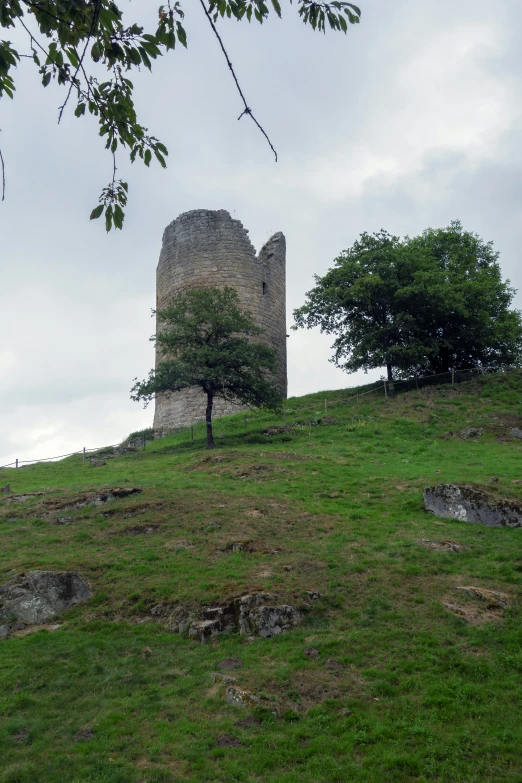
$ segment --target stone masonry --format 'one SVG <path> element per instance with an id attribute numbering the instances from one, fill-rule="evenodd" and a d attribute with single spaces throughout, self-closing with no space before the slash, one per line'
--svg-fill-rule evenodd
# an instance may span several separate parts
<path id="1" fill-rule="evenodd" d="M 260 338 L 276 350 L 279 358 L 276 380 L 284 396 L 287 392 L 285 279 L 286 247 L 284 234 L 278 232 L 268 240 L 257 255 L 245 228 L 225 210 L 194 210 L 178 216 L 164 231 L 162 247 L 157 269 L 157 310 L 165 307 L 174 294 L 193 288 L 207 286 L 234 287 L 237 291 L 242 305 L 251 312 L 256 322 L 265 332 Z M 181 426 L 185 426 L 205 416 L 206 398 L 200 389 L 192 388 L 177 392 L 157 395 L 153 429 L 163 434 Z M 236 412 L 244 408 L 216 398 L 214 404 L 214 414 L 218 416 Z"/>

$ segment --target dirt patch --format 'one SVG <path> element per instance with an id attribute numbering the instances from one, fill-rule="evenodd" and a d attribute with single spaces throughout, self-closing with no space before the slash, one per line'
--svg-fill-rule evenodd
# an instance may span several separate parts
<path id="1" fill-rule="evenodd" d="M 100 506 L 117 499 L 123 499 L 134 495 L 141 494 L 144 490 L 134 487 L 116 487 L 98 491 L 94 491 L 83 493 L 67 498 L 55 498 L 43 501 L 42 506 L 43 510 L 50 512 L 67 509 L 80 509 L 91 506 Z"/>
<path id="2" fill-rule="evenodd" d="M 232 475 L 233 478 L 245 479 L 252 478 L 262 478 L 270 474 L 274 470 L 270 466 L 263 464 L 256 465 L 246 466 L 236 468 Z"/>
<path id="3" fill-rule="evenodd" d="M 105 518 L 119 517 L 126 518 L 148 511 L 161 508 L 162 504 L 160 503 L 141 503 L 134 505 L 128 506 L 124 508 L 109 509 L 102 512 L 101 515 Z"/>
<path id="4" fill-rule="evenodd" d="M 85 728 L 80 730 L 75 734 L 74 738 L 75 742 L 91 740 L 94 736 L 94 732 L 92 728 Z"/>
<path id="5" fill-rule="evenodd" d="M 261 725 L 261 720 L 254 715 L 250 715 L 238 721 L 235 725 L 240 728 L 247 729 L 257 727 Z"/>
<path id="6" fill-rule="evenodd" d="M 245 512 L 246 515 L 252 518 L 261 518 L 266 515 L 267 512 L 264 511 L 259 509 L 250 509 Z"/>
<path id="7" fill-rule="evenodd" d="M 164 545 L 166 548 L 176 550 L 186 550 L 193 549 L 195 545 L 192 541 L 185 539 L 178 539 L 178 540 L 166 542 Z"/>
<path id="8" fill-rule="evenodd" d="M 230 748 L 237 747 L 241 747 L 243 743 L 238 739 L 234 737 L 228 735 L 224 735 L 216 739 L 216 745 L 219 747 Z"/>
<path id="9" fill-rule="evenodd" d="M 446 596 L 443 606 L 451 612 L 464 620 L 471 625 L 482 625 L 486 623 L 498 623 L 505 617 L 505 610 L 510 604 L 510 597 L 504 593 L 474 586 L 457 586 L 456 590 L 467 596 L 469 600 L 464 603 L 456 603 L 452 596 Z"/>
<path id="10" fill-rule="evenodd" d="M 24 502 L 31 499 L 43 496 L 50 493 L 40 492 L 34 493 L 28 493 L 17 495 L 11 495 L 6 497 L 5 500 L 8 503 L 20 502 Z"/>
<path id="11" fill-rule="evenodd" d="M 446 540 L 439 540 L 417 539 L 418 543 L 427 548 L 433 549 L 441 551 L 452 552 L 460 552 L 466 548 L 454 542 Z"/>
<path id="12" fill-rule="evenodd" d="M 256 540 L 240 540 L 235 542 L 234 542 L 225 547 L 224 552 L 238 552 L 257 553 L 269 555 L 277 555 L 283 551 L 281 547 L 272 547 L 264 541 Z"/>
<path id="13" fill-rule="evenodd" d="M 136 535 L 149 534 L 157 532 L 160 530 L 161 525 L 157 523 L 151 524 L 143 524 L 139 525 L 129 526 L 120 531 L 118 535 Z"/>
<path id="14" fill-rule="evenodd" d="M 238 658 L 234 657 L 230 657 L 221 661 L 217 664 L 217 668 L 221 670 L 234 670 L 243 666 L 243 662 Z"/>

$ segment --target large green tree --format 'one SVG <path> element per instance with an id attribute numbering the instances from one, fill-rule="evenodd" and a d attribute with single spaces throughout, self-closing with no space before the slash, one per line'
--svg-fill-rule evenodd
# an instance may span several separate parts
<path id="1" fill-rule="evenodd" d="M 102 190 L 98 206 L 91 212 L 91 219 L 99 218 L 104 212 L 106 228 L 122 228 L 129 184 L 117 176 L 116 152 L 124 147 L 133 163 L 139 157 L 147 167 L 155 157 L 162 167 L 166 166 L 167 148 L 138 119 L 133 102 L 133 86 L 128 73 L 143 67 L 151 70 L 153 60 L 175 48 L 177 43 L 187 47 L 187 38 L 183 23 L 185 9 L 179 0 L 167 0 L 159 7 L 157 26 L 148 31 L 128 18 L 116 0 L 0 0 L 0 28 L 15 29 L 18 40 L 25 35 L 27 47 L 23 50 L 8 40 L 0 40 L 0 97 L 13 97 L 15 89 L 14 70 L 22 58 L 29 58 L 34 62 L 45 88 L 54 80 L 64 88 L 64 99 L 59 109 L 59 121 L 69 104 L 78 118 L 91 113 L 97 118 L 101 135 L 112 157 L 112 176 L 110 184 Z M 282 11 L 278 0 L 193 0 L 190 4 L 191 13 L 203 13 L 211 26 L 239 92 L 243 109 L 240 116 L 250 116 L 264 135 L 277 159 L 277 154 L 265 130 L 254 116 L 246 100 L 216 24 L 220 17 L 263 22 L 272 10 L 280 18 Z M 345 0 L 326 2 L 311 0 L 296 0 L 296 9 L 303 22 L 323 32 L 328 28 L 346 33 L 349 24 L 359 23 L 361 12 L 357 6 Z M 0 164 L 2 201 L 5 193 L 4 159 L 0 148 Z"/>
<path id="2" fill-rule="evenodd" d="M 276 351 L 261 342 L 250 340 L 261 337 L 263 331 L 254 322 L 250 313 L 240 308 L 238 295 L 234 288 L 204 287 L 177 294 L 168 306 L 157 312 L 159 322 L 157 334 L 152 338 L 156 343 L 162 358 L 144 381 L 136 382 L 131 391 L 131 399 L 148 402 L 161 392 L 174 392 L 191 387 L 199 387 L 206 396 L 206 423 L 207 447 L 213 448 L 212 416 L 214 399 L 219 398 L 251 406 L 275 409 L 281 405 L 282 398 L 272 378 L 277 366 Z"/>
<path id="3" fill-rule="evenodd" d="M 451 369 L 478 367 L 489 370 L 500 369 L 518 364 L 522 354 L 522 321 L 519 311 L 509 309 L 515 292 L 508 281 L 503 281 L 497 254 L 490 243 L 485 243 L 476 235 L 464 230 L 460 222 L 456 221 L 446 228 L 437 230 L 427 229 L 421 236 L 401 239 L 384 231 L 372 235 L 365 233 L 334 261 L 334 267 L 323 277 L 315 276 L 316 286 L 306 294 L 306 303 L 294 312 L 295 328 L 319 326 L 322 332 L 335 335 L 333 363 L 349 372 L 386 366 L 388 379 L 392 383 L 395 378 L 445 372 Z"/>

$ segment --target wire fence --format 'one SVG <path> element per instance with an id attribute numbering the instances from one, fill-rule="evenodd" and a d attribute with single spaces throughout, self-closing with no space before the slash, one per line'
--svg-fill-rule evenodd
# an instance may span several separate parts
<path id="1" fill-rule="evenodd" d="M 283 409 L 283 426 L 287 425 L 287 416 L 294 414 L 300 414 L 309 411 L 314 411 L 316 417 L 323 413 L 327 415 L 329 407 L 347 403 L 357 403 L 368 395 L 375 394 L 386 399 L 392 397 L 398 392 L 418 390 L 427 386 L 450 385 L 454 386 L 461 383 L 468 382 L 479 376 L 489 374 L 485 370 L 474 368 L 460 370 L 452 370 L 443 373 L 401 380 L 389 381 L 383 378 L 368 386 L 372 386 L 347 397 L 330 399 L 324 398 L 324 404 L 318 401 L 312 405 L 305 406 L 287 407 Z M 76 455 L 82 455 L 84 461 L 95 453 L 99 456 L 103 456 L 103 452 L 115 448 L 123 448 L 122 443 L 113 445 L 89 449 L 84 447 L 80 450 L 62 455 L 30 460 L 16 460 L 10 463 L 0 466 L 0 470 L 7 468 L 19 468 L 32 464 L 57 460 Z M 203 417 L 196 417 L 191 424 L 171 429 L 164 433 L 160 430 L 156 432 L 156 437 L 177 432 L 189 432 L 191 441 L 195 441 L 197 424 L 205 424 Z M 146 447 L 147 439 L 145 435 L 124 441 L 125 447 L 135 450 Z M 219 424 L 224 424 L 226 418 L 219 418 L 213 421 L 213 429 L 219 428 Z M 244 417 L 245 433 L 249 419 L 248 413 Z"/>
<path id="2" fill-rule="evenodd" d="M 80 450 L 66 454 L 43 458 L 30 460 L 24 460 L 16 459 L 12 462 L 0 466 L 0 470 L 7 468 L 20 468 L 27 465 L 58 460 L 77 455 L 81 455 L 84 462 L 89 456 L 103 456 L 103 453 L 111 449 L 124 448 L 131 448 L 134 450 L 141 448 L 145 449 L 146 440 L 144 437 L 125 441 L 125 447 L 122 447 L 122 444 L 114 444 L 106 446 L 94 448 L 88 448 L 84 447 Z"/>

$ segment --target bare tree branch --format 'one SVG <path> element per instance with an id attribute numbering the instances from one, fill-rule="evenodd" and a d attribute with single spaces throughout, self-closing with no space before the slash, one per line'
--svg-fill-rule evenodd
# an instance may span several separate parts
<path id="1" fill-rule="evenodd" d="M 265 137 L 269 145 L 275 156 L 276 163 L 278 159 L 277 153 L 266 132 L 254 116 L 251 109 L 248 105 L 239 83 L 231 62 L 222 40 L 219 34 L 209 11 L 205 5 L 204 0 L 200 0 L 201 5 L 215 35 L 218 41 L 234 80 L 238 91 L 244 104 L 245 108 L 238 118 L 239 121 L 244 115 L 249 115 L 256 125 Z"/>

